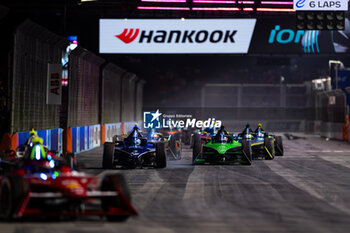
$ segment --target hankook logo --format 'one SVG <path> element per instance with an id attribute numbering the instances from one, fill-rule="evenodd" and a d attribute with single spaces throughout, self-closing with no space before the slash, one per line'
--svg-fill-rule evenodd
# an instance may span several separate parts
<path id="1" fill-rule="evenodd" d="M 136 39 L 139 33 L 140 29 L 138 28 L 137 28 L 134 34 L 134 29 L 124 29 L 124 30 L 121 34 L 114 36 L 120 39 L 122 41 L 127 44 L 130 43 Z"/>
<path id="2" fill-rule="evenodd" d="M 139 43 L 174 43 L 204 43 L 208 41 L 211 43 L 217 43 L 221 42 L 226 43 L 235 43 L 234 37 L 238 30 L 227 30 L 225 31 L 217 30 L 210 32 L 206 30 L 194 31 L 196 30 L 187 30 L 183 31 L 177 30 L 172 30 L 168 32 L 164 30 L 151 31 L 147 31 L 143 30 L 140 36 Z M 125 43 L 127 44 L 133 42 L 137 37 L 139 33 L 140 29 L 136 29 L 134 34 L 134 29 L 124 29 L 122 33 L 115 36 Z"/>
<path id="3" fill-rule="evenodd" d="M 100 44 L 99 48 L 101 53 L 130 54 L 201 54 L 205 53 L 222 54 L 243 54 L 247 53 L 254 30 L 256 19 L 187 19 L 185 20 L 173 19 L 100 19 Z"/>

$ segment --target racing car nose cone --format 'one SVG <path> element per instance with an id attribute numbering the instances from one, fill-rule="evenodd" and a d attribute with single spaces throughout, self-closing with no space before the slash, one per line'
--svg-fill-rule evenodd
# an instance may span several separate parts
<path id="1" fill-rule="evenodd" d="M 139 154 L 138 150 L 134 150 L 132 153 L 132 155 L 138 155 Z"/>
<path id="2" fill-rule="evenodd" d="M 226 151 L 226 147 L 224 146 L 219 146 L 218 149 L 219 154 L 220 153 L 224 153 Z"/>

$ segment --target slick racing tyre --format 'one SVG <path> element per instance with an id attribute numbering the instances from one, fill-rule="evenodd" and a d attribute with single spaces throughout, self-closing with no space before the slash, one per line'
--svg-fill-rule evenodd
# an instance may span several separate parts
<path id="1" fill-rule="evenodd" d="M 264 150 L 265 158 L 266 160 L 270 160 L 274 159 L 275 156 L 274 143 L 273 139 L 266 137 L 264 140 Z"/>
<path id="2" fill-rule="evenodd" d="M 242 160 L 244 160 L 240 163 L 243 165 L 251 165 L 252 161 L 252 153 L 251 142 L 249 141 L 243 141 L 241 142 L 242 146 L 242 154 L 243 152 Z"/>
<path id="3" fill-rule="evenodd" d="M 102 183 L 101 187 L 101 191 L 115 191 L 117 190 L 121 192 L 116 196 L 110 197 L 106 197 L 102 198 L 102 209 L 107 212 L 112 208 L 127 208 L 127 204 L 125 203 L 125 199 L 126 197 L 127 201 L 131 202 L 131 194 L 126 182 L 124 176 L 120 174 L 115 174 L 113 175 L 108 175 L 104 177 Z M 127 220 L 130 216 L 131 215 L 106 215 L 107 220 L 110 221 L 118 221 L 118 222 Z"/>
<path id="4" fill-rule="evenodd" d="M 180 160 L 182 156 L 182 142 L 181 135 L 182 134 L 179 133 L 175 134 L 176 144 L 175 143 L 176 149 L 176 151 L 177 159 Z"/>
<path id="5" fill-rule="evenodd" d="M 191 148 L 194 148 L 194 146 L 196 143 L 201 141 L 201 137 L 200 134 L 196 133 L 194 133 L 193 135 L 192 133 L 191 140 Z"/>
<path id="6" fill-rule="evenodd" d="M 16 217 L 15 212 L 18 208 L 23 202 L 25 198 L 29 191 L 29 185 L 27 181 L 23 177 L 17 176 L 11 176 L 3 178 L 2 180 L 0 190 L 0 217 L 6 220 L 10 220 L 14 217 Z"/>
<path id="7" fill-rule="evenodd" d="M 74 153 L 71 153 L 67 154 L 65 159 L 66 161 L 67 166 L 72 169 L 74 169 L 76 166 L 75 157 Z"/>
<path id="8" fill-rule="evenodd" d="M 191 133 L 188 131 L 183 131 L 182 134 L 182 141 L 183 141 L 185 145 L 190 145 L 191 137 Z"/>
<path id="9" fill-rule="evenodd" d="M 156 143 L 156 149 L 155 168 L 165 168 L 166 166 L 166 159 L 165 144 L 163 143 Z"/>
<path id="10" fill-rule="evenodd" d="M 102 165 L 103 169 L 112 169 L 114 164 L 114 143 L 109 142 L 105 142 L 104 144 L 103 153 L 103 158 Z"/>
<path id="11" fill-rule="evenodd" d="M 181 159 L 181 142 L 179 138 L 174 135 L 175 136 L 171 136 L 169 141 L 168 144 L 171 156 L 175 157 L 174 158 L 174 159 L 179 160 Z"/>
<path id="12" fill-rule="evenodd" d="M 194 165 L 197 158 L 198 157 L 199 157 L 201 152 L 202 146 L 201 142 L 198 140 L 193 146 L 192 162 Z"/>
<path id="13" fill-rule="evenodd" d="M 275 155 L 278 156 L 283 156 L 284 154 L 283 141 L 281 136 L 276 136 L 275 145 Z"/>

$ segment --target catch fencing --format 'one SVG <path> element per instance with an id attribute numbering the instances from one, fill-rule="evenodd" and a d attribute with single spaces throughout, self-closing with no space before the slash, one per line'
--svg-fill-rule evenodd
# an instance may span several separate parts
<path id="1" fill-rule="evenodd" d="M 102 123 L 104 124 L 108 123 L 121 122 L 121 117 L 122 85 L 121 87 L 122 76 L 127 72 L 116 65 L 109 63 L 104 67 L 102 75 L 103 79 L 102 84 L 103 88 L 102 91 L 103 95 L 102 102 L 103 100 L 102 107 Z"/>
<path id="2" fill-rule="evenodd" d="M 144 81 L 136 77 L 136 75 L 128 72 L 85 49 L 78 46 L 70 52 L 68 59 L 68 69 L 67 86 L 62 86 L 61 99 L 61 104 L 47 104 L 47 96 L 49 64 L 55 64 L 63 68 L 62 59 L 67 57 L 67 47 L 71 44 L 68 40 L 53 33 L 29 20 L 25 20 L 16 30 L 14 37 L 12 99 L 11 116 L 11 147 L 14 148 L 22 142 L 32 128 L 38 130 L 40 134 L 44 136 L 44 142 L 52 149 L 61 151 L 63 146 L 63 152 L 78 152 L 90 149 L 100 145 L 106 140 L 111 140 L 114 134 L 122 134 L 129 130 L 135 122 L 142 120 L 143 89 Z"/>
<path id="3" fill-rule="evenodd" d="M 316 116 L 314 128 L 314 132 L 319 134 L 324 137 L 337 139 L 342 141 L 344 132 L 343 127 L 346 122 L 347 109 L 346 100 L 346 96 L 344 92 L 340 89 L 335 90 L 318 92 L 316 96 L 315 111 L 315 116 Z"/>
<path id="4" fill-rule="evenodd" d="M 264 129 L 272 131 L 304 131 L 305 119 L 307 115 L 307 87 L 303 84 L 213 84 L 208 84 L 202 88 L 201 101 L 201 116 L 204 120 L 210 117 L 224 122 L 226 127 L 234 131 L 239 131 L 247 123 L 254 125 L 260 122 L 264 124 Z"/>
<path id="5" fill-rule="evenodd" d="M 105 60 L 88 51 L 78 46 L 76 49 L 71 52 L 69 59 L 69 74 L 68 83 L 69 81 L 68 90 L 68 116 L 67 127 L 81 126 L 98 124 L 99 103 L 100 67 L 104 62 Z"/>
<path id="6" fill-rule="evenodd" d="M 26 20 L 16 29 L 14 37 L 13 71 L 12 96 L 11 132 L 20 132 L 30 130 L 31 128 L 40 129 L 50 129 L 59 128 L 60 124 L 59 119 L 60 105 L 50 105 L 46 104 L 47 79 L 48 71 L 48 64 L 60 64 L 63 51 L 69 44 L 67 40 L 54 34 L 29 20 Z"/>

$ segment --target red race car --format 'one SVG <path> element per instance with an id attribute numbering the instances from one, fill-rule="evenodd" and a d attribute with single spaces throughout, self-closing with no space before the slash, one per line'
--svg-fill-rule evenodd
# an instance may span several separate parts
<path id="1" fill-rule="evenodd" d="M 46 152 L 43 145 L 34 141 L 33 145 L 26 148 L 23 158 L 17 159 L 0 160 L 0 217 L 7 220 L 28 217 L 50 217 L 55 216 L 59 217 L 64 216 L 73 217 L 81 215 L 93 215 L 104 216 L 111 221 L 121 221 L 125 220 L 132 215 L 137 215 L 137 212 L 130 201 L 131 197 L 128 187 L 123 176 L 120 174 L 104 172 L 96 176 L 76 171 L 71 169 L 64 160 L 55 157 Z"/>

